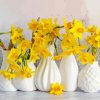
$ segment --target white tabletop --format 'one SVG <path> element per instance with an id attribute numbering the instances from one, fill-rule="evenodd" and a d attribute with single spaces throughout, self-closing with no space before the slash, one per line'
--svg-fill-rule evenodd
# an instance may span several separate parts
<path id="1" fill-rule="evenodd" d="M 22 92 L 18 91 L 16 92 L 0 92 L 0 100 L 100 100 L 100 93 L 88 93 L 76 91 L 74 92 L 64 92 L 64 94 L 58 96 L 49 94 L 48 92 L 41 92 L 37 91 L 29 92 Z"/>

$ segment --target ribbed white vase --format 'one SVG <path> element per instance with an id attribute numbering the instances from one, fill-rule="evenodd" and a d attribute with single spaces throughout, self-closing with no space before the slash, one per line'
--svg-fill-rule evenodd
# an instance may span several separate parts
<path id="1" fill-rule="evenodd" d="M 78 78 L 78 87 L 82 90 L 86 92 L 98 92 L 100 89 L 100 68 L 97 61 L 96 61 L 92 64 L 87 64 L 80 72 Z"/>
<path id="2" fill-rule="evenodd" d="M 34 76 L 31 76 L 33 77 L 23 79 L 23 80 L 20 78 L 16 78 L 12 80 L 13 85 L 14 85 L 17 90 L 26 91 L 31 91 L 36 90 L 35 84 L 34 81 Z M 36 68 L 33 62 L 31 62 L 27 65 L 33 70 L 31 71 L 35 71 Z"/>
<path id="3" fill-rule="evenodd" d="M 77 89 L 77 85 L 78 71 L 78 66 L 75 58 L 73 54 L 70 55 L 65 58 L 62 58 L 61 63 L 60 61 L 60 66 L 61 80 L 62 78 L 61 82 L 64 87 L 64 91 L 75 91 Z"/>
<path id="4" fill-rule="evenodd" d="M 11 80 L 9 80 L 5 78 L 3 78 L 5 77 L 1 75 L 0 78 L 0 91 L 16 91 L 16 89 L 12 84 Z M 9 51 L 5 50 L 7 51 L 2 50 L 3 59 L 2 63 L 1 70 L 6 70 L 9 65 L 6 60 L 7 60 L 7 57 L 9 53 Z"/>
<path id="5" fill-rule="evenodd" d="M 52 58 L 47 58 L 47 59 L 42 57 L 40 62 L 37 68 L 35 76 L 35 82 L 37 89 L 39 89 L 41 91 L 50 91 L 50 87 L 52 83 L 54 83 L 58 82 L 60 85 L 61 81 L 61 76 L 57 65 L 55 61 L 53 60 L 50 59 Z M 54 47 L 52 46 L 51 45 L 50 50 L 53 54 L 54 50 L 53 51 Z"/>

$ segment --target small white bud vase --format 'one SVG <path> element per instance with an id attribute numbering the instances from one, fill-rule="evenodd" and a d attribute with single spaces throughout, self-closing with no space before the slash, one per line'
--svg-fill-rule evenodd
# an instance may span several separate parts
<path id="1" fill-rule="evenodd" d="M 88 64 L 80 71 L 78 79 L 78 87 L 82 90 L 86 92 L 98 92 L 100 89 L 100 68 L 97 61 L 96 61 L 92 64 Z"/>
<path id="2" fill-rule="evenodd" d="M 50 91 L 50 87 L 52 83 L 54 83 L 58 82 L 60 85 L 61 81 L 61 76 L 57 65 L 55 61 L 50 58 L 46 58 L 48 59 L 42 57 L 40 62 L 37 68 L 35 76 L 35 83 L 38 90 L 43 91 Z M 50 50 L 53 54 L 54 50 L 53 52 L 54 47 L 52 46 L 51 45 Z"/>
<path id="3" fill-rule="evenodd" d="M 78 66 L 75 58 L 73 54 L 70 55 L 66 57 L 61 59 L 60 66 L 61 80 L 62 78 L 61 82 L 64 87 L 64 91 L 75 91 L 77 89 L 77 85 L 78 71 Z"/>
<path id="4" fill-rule="evenodd" d="M 0 77 L 0 91 L 16 91 L 16 89 L 12 84 L 11 80 L 9 80 L 3 76 L 1 74 Z M 6 69 L 9 65 L 6 60 L 7 60 L 7 57 L 9 53 L 10 52 L 6 50 L 2 50 L 3 59 L 2 63 L 1 70 L 6 70 Z"/>
<path id="5" fill-rule="evenodd" d="M 17 90 L 26 91 L 31 91 L 36 90 L 36 89 L 34 81 L 34 76 L 31 76 L 33 77 L 22 79 L 20 78 L 16 78 L 12 80 L 13 85 L 14 85 Z M 31 71 L 35 71 L 36 68 L 33 62 L 29 62 L 31 63 L 28 63 L 28 66 L 33 70 Z"/>

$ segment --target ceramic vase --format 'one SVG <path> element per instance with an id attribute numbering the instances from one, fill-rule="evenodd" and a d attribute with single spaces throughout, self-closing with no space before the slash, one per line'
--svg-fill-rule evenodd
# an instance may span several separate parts
<path id="1" fill-rule="evenodd" d="M 11 81 L 12 80 L 9 80 L 3 77 L 5 76 L 1 75 L 0 76 L 0 91 L 16 91 L 16 89 L 13 85 Z M 6 60 L 7 60 L 7 57 L 9 53 L 9 51 L 5 50 L 7 51 L 2 50 L 3 59 L 1 67 L 1 70 L 6 70 L 9 65 Z"/>
<path id="2" fill-rule="evenodd" d="M 31 76 L 33 77 L 23 79 L 19 78 L 16 78 L 12 80 L 12 82 L 16 89 L 22 91 L 31 91 L 36 90 L 35 84 L 34 81 L 34 76 Z M 33 62 L 29 62 L 31 63 L 28 63 L 28 66 L 33 70 L 31 71 L 35 71 L 36 68 Z"/>
<path id="3" fill-rule="evenodd" d="M 97 61 L 96 61 L 92 64 L 88 64 L 80 71 L 78 79 L 78 87 L 82 90 L 86 92 L 98 92 L 100 89 L 100 68 Z"/>
<path id="4" fill-rule="evenodd" d="M 78 71 L 78 66 L 75 58 L 73 54 L 70 55 L 66 57 L 61 59 L 60 66 L 61 80 L 61 82 L 64 87 L 64 91 L 75 91 L 77 89 L 77 85 Z"/>
<path id="5" fill-rule="evenodd" d="M 47 58 L 42 57 L 40 62 L 37 68 L 35 76 L 35 83 L 38 90 L 43 91 L 50 91 L 50 87 L 52 83 L 54 83 L 58 82 L 60 85 L 61 81 L 61 76 L 57 65 L 55 61 L 53 59 L 52 61 L 50 57 L 46 59 Z M 51 47 L 49 48 L 53 55 L 54 51 L 54 47 L 53 46 L 49 46 Z"/>

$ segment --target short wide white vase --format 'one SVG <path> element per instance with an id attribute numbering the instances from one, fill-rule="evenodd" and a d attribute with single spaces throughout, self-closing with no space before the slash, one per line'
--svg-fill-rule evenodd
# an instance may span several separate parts
<path id="1" fill-rule="evenodd" d="M 23 79 L 19 78 L 16 78 L 12 80 L 12 82 L 16 89 L 22 91 L 31 91 L 36 90 L 35 84 L 34 81 L 34 76 L 31 76 L 33 77 Z M 33 62 L 31 62 L 28 64 L 29 66 L 32 70 L 33 71 L 35 71 L 36 68 Z"/>
<path id="2" fill-rule="evenodd" d="M 0 75 L 0 91 L 16 91 L 16 89 L 12 84 L 11 80 L 6 79 L 4 76 Z M 6 70 L 9 65 L 6 60 L 7 60 L 7 57 L 9 53 L 9 51 L 6 51 L 2 50 L 3 59 L 2 63 L 1 70 Z"/>
<path id="3" fill-rule="evenodd" d="M 98 92 L 100 89 L 100 68 L 97 61 L 96 61 L 92 64 L 88 64 L 80 71 L 78 79 L 78 87 L 82 90 L 86 92 Z"/>
<path id="4" fill-rule="evenodd" d="M 64 91 L 75 91 L 77 89 L 77 85 L 78 71 L 78 66 L 75 58 L 73 54 L 70 55 L 66 57 L 61 59 L 60 66 L 61 80 L 61 82 L 64 87 Z"/>
<path id="5" fill-rule="evenodd" d="M 61 76 L 57 65 L 55 61 L 50 58 L 47 58 L 47 59 L 43 57 L 41 57 L 41 60 L 37 68 L 35 76 L 35 83 L 38 90 L 43 91 L 50 91 L 51 85 L 53 83 L 54 83 L 58 82 L 60 85 L 61 81 Z M 53 54 L 54 49 L 53 51 L 54 47 L 52 46 L 51 45 L 50 50 Z"/>

